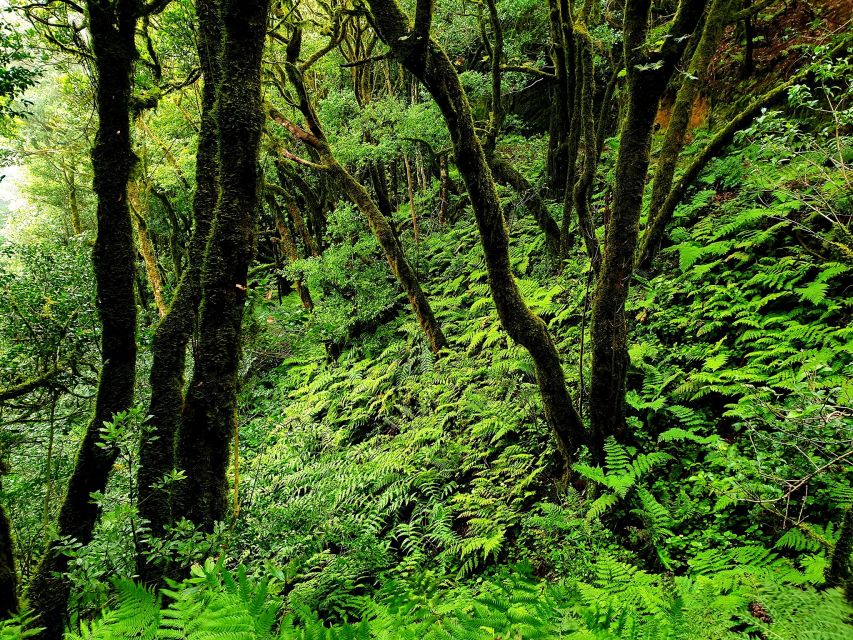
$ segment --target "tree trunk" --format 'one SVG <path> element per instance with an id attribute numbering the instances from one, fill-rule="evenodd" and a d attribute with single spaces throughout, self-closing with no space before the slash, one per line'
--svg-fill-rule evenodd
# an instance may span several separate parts
<path id="1" fill-rule="evenodd" d="M 596 227 L 591 208 L 590 201 L 599 156 L 593 111 L 594 101 L 594 67 L 591 42 L 579 35 L 577 50 L 579 69 L 578 80 L 581 84 L 580 110 L 578 126 L 582 136 L 584 150 L 583 169 L 574 187 L 572 195 L 580 229 L 588 257 L 595 272 L 599 271 L 601 259 L 600 249 L 596 233 Z"/>
<path id="2" fill-rule="evenodd" d="M 702 14 L 705 0 L 682 0 L 662 51 L 653 60 L 646 59 L 641 52 L 645 44 L 649 24 L 650 0 L 628 0 L 625 11 L 624 50 L 627 72 L 628 108 L 621 130 L 620 145 L 616 164 L 613 209 L 606 231 L 604 255 L 593 300 L 591 333 L 592 365 L 590 394 L 591 452 L 597 461 L 602 461 L 604 440 L 610 435 L 624 439 L 626 374 L 628 365 L 626 304 L 639 232 L 639 222 L 648 167 L 652 130 L 660 98 L 686 44 L 686 36 L 693 32 Z"/>
<path id="3" fill-rule="evenodd" d="M 486 261 L 492 295 L 502 324 L 511 338 L 526 348 L 533 359 L 547 421 L 554 431 L 556 442 L 567 469 L 578 448 L 585 440 L 582 423 L 570 399 L 558 353 L 544 323 L 525 304 L 513 275 L 509 257 L 509 238 L 491 170 L 478 137 L 469 104 L 454 67 L 438 44 L 428 38 L 419 46 L 414 40 L 409 20 L 394 0 L 369 0 L 374 28 L 399 61 L 425 85 L 442 111 L 451 136 L 457 166 L 465 181 L 477 221 Z"/>
<path id="4" fill-rule="evenodd" d="M 184 400 L 184 376 L 187 347 L 196 327 L 198 308 L 201 296 L 200 273 L 217 198 L 218 182 L 216 124 L 213 111 L 215 102 L 218 73 L 218 51 L 222 30 L 216 0 L 196 0 L 196 12 L 199 20 L 198 51 L 203 73 L 201 120 L 196 157 L 196 187 L 193 199 L 193 226 L 187 265 L 177 286 L 171 306 L 156 330 L 151 349 L 153 359 L 150 377 L 151 393 L 149 408 L 150 417 L 140 445 L 140 464 L 138 478 L 140 516 L 147 521 L 152 536 L 162 536 L 165 526 L 173 522 L 172 494 L 177 488 L 162 485 L 163 478 L 177 467 L 175 448 Z M 156 583 L 162 578 L 164 568 L 154 559 L 147 559 L 142 548 L 137 553 L 137 570 L 143 582 Z"/>
<path id="5" fill-rule="evenodd" d="M 257 217 L 260 205 L 258 196 L 259 180 L 258 157 L 264 118 L 261 89 L 261 61 L 265 38 L 269 0 L 223 0 L 221 13 L 224 33 L 215 114 L 218 133 L 219 193 L 201 275 L 202 297 L 199 312 L 199 339 L 193 377 L 187 393 L 177 447 L 178 465 L 187 474 L 179 490 L 180 514 L 210 532 L 215 522 L 224 519 L 228 507 L 227 470 L 236 417 L 237 374 L 244 303 L 246 299 L 248 269 L 254 253 Z"/>
<path id="6" fill-rule="evenodd" d="M 394 215 L 394 210 L 389 197 L 387 183 L 385 177 L 384 164 L 380 161 L 372 161 L 369 165 L 370 176 L 376 198 L 377 205 L 384 216 L 389 219 Z"/>
<path id="7" fill-rule="evenodd" d="M 447 216 L 449 204 L 449 178 L 447 154 L 443 152 L 439 157 L 439 181 L 440 185 L 439 198 L 439 213 L 438 217 L 439 225 L 443 227 L 447 224 Z"/>
<path id="8" fill-rule="evenodd" d="M 524 175 L 507 162 L 495 154 L 490 159 L 490 167 L 496 180 L 502 184 L 511 186 L 520 196 L 527 201 L 527 206 L 545 236 L 547 246 L 552 255 L 556 257 L 560 256 L 561 239 L 560 228 L 548 210 L 547 206 L 535 187 L 526 179 Z"/>
<path id="9" fill-rule="evenodd" d="M 691 185 L 710 161 L 724 150 L 732 141 L 736 133 L 747 126 L 767 107 L 783 99 L 792 85 L 804 78 L 805 74 L 801 73 L 756 99 L 724 126 L 691 161 L 679 178 L 672 187 L 661 205 L 650 220 L 644 232 L 637 254 L 637 267 L 647 268 L 660 249 L 666 227 Z"/>
<path id="10" fill-rule="evenodd" d="M 678 91 L 666 133 L 656 165 L 652 193 L 649 205 L 649 220 L 653 220 L 666 199 L 672 184 L 675 171 L 684 143 L 694 103 L 700 88 L 706 77 L 711 60 L 721 40 L 731 4 L 731 0 L 713 0 L 709 8 L 700 40 L 694 51 L 686 74 Z"/>
<path id="11" fill-rule="evenodd" d="M 437 321 L 415 273 L 406 258 L 403 249 L 386 218 L 381 213 L 364 188 L 358 181 L 333 159 L 327 159 L 333 168 L 331 169 L 339 178 L 347 195 L 365 216 L 373 232 L 384 252 L 392 271 L 406 293 L 414 313 L 430 345 L 431 350 L 436 354 L 447 345 L 447 341 Z"/>
<path id="12" fill-rule="evenodd" d="M 96 302 L 102 325 L 101 347 L 102 363 L 94 416 L 87 428 L 59 515 L 58 534 L 86 545 L 91 539 L 99 511 L 90 494 L 104 490 L 116 456 L 114 447 L 101 447 L 100 429 L 132 405 L 135 377 L 136 347 L 136 310 L 134 292 L 135 255 L 132 224 L 127 199 L 127 186 L 135 160 L 131 147 L 129 109 L 133 62 L 136 56 L 134 36 L 141 5 L 133 0 L 119 0 L 108 5 L 90 0 L 87 4 L 90 31 L 98 81 L 96 96 L 99 125 L 92 153 L 95 193 L 97 197 L 97 237 L 93 253 L 93 264 L 96 283 Z M 52 640 L 62 638 L 70 586 L 64 574 L 68 566 L 68 557 L 60 551 L 58 541 L 48 546 L 28 591 L 30 605 L 38 616 L 38 624 L 44 628 L 39 637 Z"/>
<path id="13" fill-rule="evenodd" d="M 414 241 L 416 245 L 419 243 L 419 228 L 417 215 L 414 198 L 414 188 L 411 167 L 408 157 L 404 154 L 403 158 L 406 171 L 407 185 L 407 189 L 411 221 L 412 219 Z"/>
<path id="14" fill-rule="evenodd" d="M 554 95 L 550 127 L 547 168 L 547 186 L 549 194 L 553 197 L 559 197 L 564 194 L 567 178 L 568 154 L 568 143 L 570 126 L 572 95 L 570 74 L 574 65 L 570 65 L 563 33 L 560 0 L 548 0 L 550 34 L 551 38 L 551 54 L 555 76 L 553 91 Z"/>
<path id="15" fill-rule="evenodd" d="M 273 212 L 276 226 L 279 236 L 279 247 L 281 253 L 287 260 L 291 264 L 299 260 L 299 255 L 293 237 L 287 224 L 282 215 L 278 205 L 274 198 L 270 197 L 268 202 Z M 294 279 L 294 285 L 299 296 L 303 307 L 307 310 L 312 310 L 314 306 L 309 290 L 299 278 Z M 298 214 L 298 208 L 295 202 L 288 200 L 287 203 L 288 211 L 292 220 L 295 213 Z"/>
<path id="16" fill-rule="evenodd" d="M 18 579 L 14 556 L 14 546 L 11 533 L 11 526 L 3 506 L 0 504 L 0 621 L 8 618 L 18 612 L 19 605 L 17 594 Z"/>
<path id="17" fill-rule="evenodd" d="M 284 189 L 288 189 L 288 180 L 293 179 L 302 196 L 309 213 L 309 219 L 322 215 L 321 207 L 309 185 L 295 172 L 288 172 L 288 165 L 281 159 L 276 161 L 277 174 L 280 186 Z M 311 233 L 298 207 L 292 213 L 292 221 L 303 243 L 306 253 L 306 257 L 318 257 L 320 253 L 320 247 L 317 239 Z"/>
<path id="18" fill-rule="evenodd" d="M 74 169 L 64 171 L 68 188 L 68 199 L 72 231 L 75 236 L 81 235 L 83 231 L 80 213 Z"/>
<path id="19" fill-rule="evenodd" d="M 148 194 L 140 194 L 140 186 L 132 180 L 128 186 L 129 202 L 133 215 L 137 236 L 139 253 L 143 260 L 149 284 L 151 287 L 157 311 L 161 318 L 165 315 L 168 309 L 164 294 L 163 281 L 160 274 L 160 270 L 153 242 L 149 233 L 146 220 L 148 207 L 146 200 Z"/>

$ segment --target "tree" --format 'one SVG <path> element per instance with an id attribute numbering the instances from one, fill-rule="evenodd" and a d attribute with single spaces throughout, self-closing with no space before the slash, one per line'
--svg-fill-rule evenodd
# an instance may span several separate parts
<path id="1" fill-rule="evenodd" d="M 201 271 L 201 299 L 199 311 L 199 341 L 194 360 L 194 370 L 185 401 L 177 444 L 177 463 L 186 474 L 179 491 L 178 516 L 185 516 L 205 530 L 212 530 L 215 522 L 224 519 L 227 511 L 227 465 L 236 422 L 237 371 L 244 304 L 247 296 L 247 274 L 254 252 L 257 218 L 260 207 L 258 157 L 264 120 L 261 91 L 261 59 L 265 41 L 269 0 L 224 0 L 212 6 L 221 12 L 223 29 L 221 63 L 214 113 L 217 127 L 219 182 L 213 221 Z"/>
<path id="2" fill-rule="evenodd" d="M 90 498 L 92 493 L 104 490 L 116 456 L 114 447 L 101 443 L 101 428 L 132 405 L 135 377 L 136 351 L 136 309 L 134 293 L 134 250 L 133 231 L 127 197 L 127 186 L 135 161 L 131 146 L 130 127 L 131 71 L 136 56 L 135 37 L 137 21 L 143 15 L 162 8 L 162 1 L 147 5 L 137 0 L 116 0 L 112 2 L 89 0 L 86 5 L 97 83 L 96 102 L 99 124 L 92 155 L 95 191 L 97 198 L 97 236 L 92 257 L 96 282 L 96 299 L 102 327 L 101 342 L 102 364 L 94 415 L 86 431 L 59 516 L 59 540 L 51 542 L 28 589 L 29 603 L 39 615 L 39 622 L 44 628 L 39 637 L 50 639 L 62 637 L 70 585 L 64 575 L 68 560 L 61 547 L 62 538 L 73 538 L 84 545 L 90 540 L 98 517 L 98 508 Z"/>
<path id="3" fill-rule="evenodd" d="M 605 235 L 602 263 L 592 304 L 592 366 L 590 391 L 591 449 L 597 459 L 602 459 L 604 441 L 608 435 L 625 437 L 625 389 L 628 364 L 626 302 L 633 272 L 644 189 L 649 166 L 652 131 L 661 96 L 703 12 L 705 0 L 682 0 L 663 45 L 659 51 L 648 53 L 647 37 L 650 24 L 651 1 L 647 0 L 628 0 L 625 6 L 624 29 L 624 55 L 627 74 L 627 111 L 620 130 L 620 142 L 615 171 L 613 209 Z"/>
<path id="4" fill-rule="evenodd" d="M 368 221 L 371 230 L 382 248 L 391 269 L 406 293 L 413 311 L 430 345 L 431 350 L 436 353 L 446 346 L 447 342 L 414 270 L 407 260 L 402 246 L 388 221 L 362 184 L 357 181 L 336 159 L 326 139 L 309 97 L 302 77 L 303 69 L 296 66 L 301 40 L 301 31 L 297 29 L 292 36 L 288 51 L 287 73 L 291 84 L 297 92 L 299 108 L 307 123 L 308 130 L 303 130 L 287 120 L 275 110 L 271 111 L 272 118 L 287 128 L 295 138 L 305 143 L 317 154 L 319 161 L 314 167 L 332 174 L 340 183 L 348 198 L 353 201 Z M 297 161 L 307 162 L 287 152 L 287 156 Z"/>
<path id="5" fill-rule="evenodd" d="M 477 221 L 486 261 L 492 295 L 502 324 L 511 338 L 526 348 L 533 360 L 546 418 L 554 433 L 556 443 L 567 469 L 578 449 L 585 441 L 584 429 L 570 397 L 558 353 L 545 325 L 526 305 L 513 275 L 509 257 L 509 239 L 492 172 L 476 131 L 469 103 L 456 71 L 444 51 L 429 35 L 433 8 L 431 0 L 419 0 L 414 27 L 395 0 L 370 0 L 371 20 L 376 31 L 402 65 L 424 84 L 441 110 L 451 136 L 457 166 L 465 181 Z"/>
<path id="6" fill-rule="evenodd" d="M 197 50 L 203 76 L 200 125 L 196 154 L 195 191 L 193 198 L 193 226 L 188 255 L 188 265 L 182 274 L 169 309 L 157 328 L 152 345 L 151 393 L 149 407 L 150 418 L 140 444 L 139 493 L 139 513 L 147 521 L 152 536 L 162 535 L 165 526 L 172 523 L 174 515 L 172 500 L 175 487 L 164 484 L 164 478 L 177 467 L 176 444 L 185 400 L 184 377 L 187 347 L 196 327 L 201 296 L 201 271 L 217 201 L 219 164 L 216 116 L 214 111 L 217 89 L 220 79 L 220 51 L 223 27 L 218 3 L 213 0 L 198 0 L 195 5 L 198 24 Z M 139 574 L 146 582 L 157 582 L 162 576 L 161 567 L 146 558 L 144 550 L 139 549 L 137 561 Z"/>

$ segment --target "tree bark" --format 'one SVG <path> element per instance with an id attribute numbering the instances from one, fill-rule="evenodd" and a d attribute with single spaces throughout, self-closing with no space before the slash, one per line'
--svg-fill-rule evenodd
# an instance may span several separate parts
<path id="1" fill-rule="evenodd" d="M 215 112 L 218 133 L 219 193 L 201 275 L 202 297 L 199 312 L 199 340 L 194 363 L 194 374 L 187 393 L 177 445 L 178 466 L 187 473 L 179 491 L 179 513 L 207 531 L 226 516 L 228 505 L 227 469 L 236 419 L 237 378 L 243 311 L 246 298 L 248 269 L 254 254 L 257 218 L 260 205 L 258 157 L 264 118 L 261 87 L 261 62 L 270 0 L 223 0 L 221 12 L 224 33 Z"/>
<path id="2" fill-rule="evenodd" d="M 134 0 L 121 0 L 108 4 L 90 0 L 86 3 L 97 78 L 96 104 L 100 123 L 92 153 L 95 193 L 97 197 L 97 236 L 92 258 L 96 283 L 96 304 L 102 324 L 101 348 L 102 366 L 97 392 L 95 413 L 86 430 L 59 515 L 58 530 L 60 538 L 71 537 L 83 544 L 90 542 L 99 512 L 90 495 L 104 489 L 117 454 L 112 446 L 101 446 L 100 429 L 132 405 L 135 377 L 136 349 L 136 309 L 134 293 L 134 250 L 133 231 L 127 197 L 127 185 L 136 159 L 131 148 L 129 111 L 132 81 L 132 66 L 137 54 L 134 41 L 136 25 L 142 4 Z M 70 588 L 65 574 L 69 558 L 61 552 L 58 540 L 48 546 L 28 591 L 29 601 L 43 629 L 37 637 L 56 640 L 62 637 Z"/>
<path id="3" fill-rule="evenodd" d="M 598 462 L 603 458 L 603 443 L 609 435 L 625 439 L 625 384 L 628 364 L 626 302 L 634 266 L 643 196 L 648 169 L 652 130 L 660 98 L 686 44 L 686 36 L 693 33 L 704 9 L 704 0 L 682 0 L 662 51 L 652 59 L 645 58 L 641 52 L 645 45 L 649 26 L 650 0 L 628 0 L 625 10 L 624 29 L 624 51 L 627 73 L 628 106 L 621 130 L 619 151 L 616 164 L 613 209 L 606 231 L 603 259 L 593 300 L 591 333 L 592 365 L 590 394 L 591 452 Z"/>
<path id="4" fill-rule="evenodd" d="M 380 37 L 391 49 L 393 54 L 430 92 L 442 112 L 450 133 L 457 165 L 465 181 L 477 221 L 486 261 L 492 295 L 501 322 L 511 338 L 526 348 L 533 359 L 547 422 L 553 429 L 557 445 L 567 470 L 578 448 L 585 440 L 582 424 L 570 398 L 558 353 L 543 321 L 532 312 L 523 300 L 512 272 L 509 256 L 509 238 L 491 170 L 476 132 L 471 110 L 457 73 L 446 54 L 434 40 L 428 39 L 422 55 L 408 42 L 412 35 L 410 22 L 395 0 L 369 0 L 372 22 Z"/>
<path id="5" fill-rule="evenodd" d="M 590 202 L 599 156 L 593 111 L 594 101 L 594 65 L 592 51 L 592 44 L 588 39 L 588 35 L 584 28 L 583 35 L 578 36 L 577 50 L 579 71 L 578 80 L 581 84 L 580 109 L 578 127 L 582 137 L 584 150 L 582 171 L 573 189 L 572 196 L 584 245 L 594 271 L 599 271 L 601 260 L 600 249 L 596 233 L 596 227 L 591 208 Z"/>
<path id="6" fill-rule="evenodd" d="M 14 545 L 11 532 L 11 526 L 4 508 L 0 504 L 0 620 L 6 619 L 18 612 L 19 606 L 17 592 L 18 581 L 14 555 Z"/>
<path id="7" fill-rule="evenodd" d="M 554 95 L 550 128 L 547 167 L 547 186 L 549 194 L 553 197 L 559 197 L 564 194 L 568 175 L 568 143 L 570 128 L 573 80 L 570 76 L 574 67 L 567 50 L 562 27 L 563 19 L 560 0 L 548 0 L 549 22 L 551 41 L 551 54 L 555 77 L 553 91 Z"/>
<path id="8" fill-rule="evenodd" d="M 732 141 L 736 133 L 747 126 L 767 107 L 783 99 L 792 85 L 804 78 L 806 74 L 797 74 L 794 78 L 776 87 L 752 102 L 721 129 L 692 160 L 672 187 L 661 205 L 650 220 L 645 230 L 638 250 L 636 263 L 638 268 L 647 268 L 660 249 L 666 227 L 691 185 L 710 161 L 724 150 Z"/>
<path id="9" fill-rule="evenodd" d="M 202 90 L 201 121 L 196 154 L 196 187 L 193 199 L 193 226 L 188 255 L 188 264 L 182 275 L 167 314 L 157 327 L 151 349 L 153 359 L 150 377 L 151 391 L 149 410 L 150 417 L 140 443 L 140 464 L 138 478 L 140 516 L 147 521 L 151 536 L 161 536 L 166 525 L 173 523 L 172 495 L 177 488 L 162 485 L 163 478 L 177 467 L 175 446 L 184 402 L 184 376 L 187 347 L 196 327 L 198 310 L 201 297 L 200 274 L 218 194 L 218 147 L 214 109 L 219 67 L 218 59 L 222 31 L 217 0 L 196 0 L 196 13 L 199 21 L 198 50 L 204 81 Z M 156 583 L 162 579 L 164 568 L 156 560 L 147 558 L 142 548 L 137 553 L 137 570 L 143 582 Z"/>
<path id="10" fill-rule="evenodd" d="M 414 198 L 414 188 L 411 167 L 408 157 L 404 154 L 403 158 L 406 171 L 407 185 L 407 191 L 410 211 L 410 215 L 412 222 L 415 245 L 419 243 L 419 227 L 416 208 Z"/>
<path id="11" fill-rule="evenodd" d="M 140 186 L 132 180 L 128 186 L 129 201 L 137 234 L 139 253 L 143 260 L 149 284 L 151 288 L 158 314 L 163 318 L 168 309 L 164 293 L 164 288 L 156 253 L 147 225 L 147 216 L 148 206 L 145 200 L 148 194 L 140 194 Z"/>
<path id="12" fill-rule="evenodd" d="M 675 171 L 684 143 L 694 103 L 700 88 L 707 75 L 709 65 L 722 37 L 732 0 L 712 0 L 708 12 L 699 42 L 694 51 L 686 74 L 680 86 L 672 109 L 672 113 L 656 165 L 653 185 L 649 208 L 649 220 L 653 220 L 666 199 L 672 184 Z"/>
<path id="13" fill-rule="evenodd" d="M 81 235 L 83 231 L 81 218 L 74 169 L 64 170 L 64 173 L 68 189 L 68 201 L 70 213 L 70 220 L 73 234 L 77 236 Z"/>
<path id="14" fill-rule="evenodd" d="M 449 204 L 449 177 L 447 157 L 447 153 L 442 153 L 439 157 L 439 182 L 440 186 L 439 195 L 439 210 L 438 221 L 440 226 L 444 227 L 447 223 L 447 216 Z"/>
<path id="15" fill-rule="evenodd" d="M 853 583 L 851 583 L 851 553 L 853 553 L 853 506 L 847 508 L 840 528 L 838 540 L 833 551 L 831 560 L 825 571 L 825 577 L 826 585 L 830 587 L 842 587 L 846 588 L 848 599 L 853 601 Z"/>

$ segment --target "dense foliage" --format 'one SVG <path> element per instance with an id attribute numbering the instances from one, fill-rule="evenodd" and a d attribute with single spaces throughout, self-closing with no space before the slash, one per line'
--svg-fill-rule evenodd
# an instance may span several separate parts
<path id="1" fill-rule="evenodd" d="M 12 591 L 14 607 L 0 596 L 0 638 L 52 637 L 43 584 L 64 593 L 60 619 L 67 639 L 172 638 L 334 638 L 853 639 L 853 323 L 853 51 L 845 2 L 652 2 L 640 53 L 631 50 L 638 2 L 404 2 L 415 40 L 427 6 L 429 47 L 389 39 L 383 1 L 314 3 L 219 0 L 83 2 L 42 2 L 13 2 L 0 27 L 0 113 L 6 176 L 0 184 L 0 592 Z M 113 381 L 106 375 L 103 283 L 105 161 L 91 147 L 104 138 L 103 60 L 87 22 L 127 4 L 136 43 L 126 110 L 136 162 L 120 189 L 132 233 L 137 352 L 133 403 L 92 427 L 96 400 Z M 477 141 L 509 240 L 507 280 L 501 284 L 494 236 L 466 144 L 445 111 L 455 82 L 433 83 L 438 49 L 445 51 L 472 114 Z M 68 515 L 87 442 L 108 459 L 109 481 L 85 497 L 98 518 L 87 536 L 69 534 Z M 654 202 L 684 87 L 699 79 L 665 195 L 675 199 L 660 243 L 642 244 L 668 203 Z M 561 386 L 582 429 L 567 438 L 548 386 L 543 343 L 557 353 Z M 641 105 L 659 83 L 648 125 L 652 170 L 631 181 L 644 159 L 630 154 Z M 626 296 L 617 310 L 627 332 L 625 375 L 619 374 L 619 335 L 601 324 L 611 294 Z M 541 334 L 515 333 L 505 297 L 513 286 Z M 166 432 L 157 393 L 176 392 L 177 432 Z M 635 239 L 622 247 L 620 233 L 631 226 L 629 182 L 638 188 Z M 622 386 L 621 399 L 602 422 L 602 403 Z M 559 171 L 561 117 L 569 162 Z M 245 26 L 268 11 L 266 34 Z M 145 473 L 154 461 L 168 469 L 151 483 Z M 560 93 L 563 72 L 573 76 L 572 96 Z"/>

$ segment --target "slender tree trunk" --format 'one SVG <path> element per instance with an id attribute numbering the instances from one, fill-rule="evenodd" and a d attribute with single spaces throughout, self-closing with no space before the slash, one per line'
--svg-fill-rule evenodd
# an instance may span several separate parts
<path id="1" fill-rule="evenodd" d="M 732 141 L 736 133 L 749 125 L 767 107 L 784 99 L 791 86 L 804 78 L 806 74 L 797 74 L 794 78 L 776 87 L 755 100 L 717 132 L 699 153 L 693 157 L 647 225 L 637 252 L 637 267 L 647 268 L 660 249 L 666 227 L 693 182 L 712 159 L 722 152 Z"/>
<path id="2" fill-rule="evenodd" d="M 338 180 L 347 196 L 359 209 L 365 217 L 385 256 L 393 273 L 405 292 L 411 306 L 433 352 L 437 353 L 448 344 L 415 273 L 407 260 L 403 248 L 387 218 L 383 215 L 362 184 L 351 175 L 336 159 L 329 145 L 305 87 L 302 72 L 296 65 L 301 43 L 301 32 L 297 30 L 292 38 L 288 51 L 288 76 L 299 98 L 299 108 L 308 126 L 307 132 L 300 129 L 285 119 L 278 112 L 272 111 L 273 118 L 314 151 L 322 163 L 316 167 L 329 173 Z"/>
<path id="3" fill-rule="evenodd" d="M 449 178 L 447 154 L 443 152 L 439 157 L 439 182 L 440 186 L 439 195 L 439 215 L 438 217 L 439 225 L 443 227 L 447 224 L 447 216 L 449 204 Z"/>
<path id="4" fill-rule="evenodd" d="M 300 192 L 307 207 L 310 219 L 321 213 L 321 206 L 307 183 L 295 171 L 288 171 L 288 165 L 281 159 L 276 161 L 277 174 L 280 186 L 284 189 L 289 191 L 289 181 L 293 180 Z M 302 241 L 306 251 L 306 257 L 317 257 L 321 254 L 318 240 L 311 233 L 298 207 L 293 212 L 292 221 Z"/>
<path id="5" fill-rule="evenodd" d="M 413 228 L 413 232 L 415 244 L 419 244 L 419 228 L 417 215 L 414 198 L 414 193 L 413 178 L 410 163 L 408 157 L 404 155 L 403 159 L 406 172 L 408 197 L 410 212 Z"/>
<path id="6" fill-rule="evenodd" d="M 548 210 L 547 206 L 535 187 L 526 179 L 524 175 L 507 162 L 495 154 L 490 159 L 490 167 L 495 178 L 499 183 L 511 186 L 519 195 L 527 201 L 527 206 L 545 236 L 547 247 L 553 256 L 560 256 L 561 237 L 560 228 Z"/>
<path id="7" fill-rule="evenodd" d="M 672 184 L 676 166 L 685 143 L 685 138 L 694 104 L 700 87 L 705 81 L 710 63 L 722 37 L 732 0 L 712 0 L 708 12 L 700 40 L 695 48 L 688 68 L 677 94 L 664 140 L 656 165 L 652 192 L 649 207 L 649 220 L 653 220 L 666 199 Z"/>
<path id="8" fill-rule="evenodd" d="M 58 534 L 86 545 L 91 539 L 99 511 L 90 494 L 104 490 L 117 454 L 113 446 L 101 446 L 100 431 L 104 423 L 130 408 L 133 400 L 136 354 L 136 310 L 134 292 L 135 255 L 132 224 L 127 199 L 127 186 L 135 160 L 131 147 L 129 109 L 132 64 L 136 56 L 134 37 L 141 4 L 135 1 L 123 0 L 108 4 L 90 0 L 86 3 L 97 77 L 96 101 L 99 125 L 92 154 L 95 193 L 97 197 L 97 237 L 93 253 L 93 264 L 96 283 L 96 303 L 102 323 L 101 349 L 102 367 L 97 392 L 95 414 L 86 431 L 59 515 Z M 61 552 L 58 541 L 48 546 L 28 591 L 30 605 L 38 616 L 38 624 L 44 628 L 39 637 L 52 640 L 62 638 L 70 586 L 64 574 L 68 566 L 68 557 Z"/>
<path id="9" fill-rule="evenodd" d="M 264 118 L 261 89 L 261 61 L 265 38 L 269 0 L 223 0 L 221 12 L 224 33 L 215 114 L 218 129 L 219 193 L 201 275 L 202 298 L 199 313 L 199 339 L 193 377 L 187 393 L 177 447 L 178 465 L 187 473 L 180 490 L 180 513 L 207 531 L 226 516 L 228 506 L 227 469 L 236 416 L 237 379 L 243 311 L 246 298 L 248 269 L 254 254 L 257 217 L 260 206 L 258 156 Z"/>
<path id="10" fill-rule="evenodd" d="M 527 349 L 533 360 L 547 421 L 554 431 L 557 445 L 567 469 L 578 448 L 585 440 L 582 425 L 569 395 L 558 353 L 543 321 L 534 314 L 525 303 L 513 275 L 509 257 L 509 238 L 491 170 L 477 134 L 469 104 L 455 69 L 444 51 L 426 33 L 425 40 L 420 46 L 414 40 L 409 20 L 394 0 L 369 0 L 374 28 L 396 57 L 429 90 L 442 112 L 449 130 L 458 167 L 465 181 L 477 221 L 486 261 L 492 295 L 500 319 L 509 336 Z"/>
<path id="11" fill-rule="evenodd" d="M 332 167 L 332 171 L 338 176 L 348 196 L 365 216 L 373 232 L 384 252 L 390 267 L 406 293 L 410 304 L 433 352 L 437 353 L 447 345 L 446 339 L 437 321 L 415 273 L 405 256 L 404 252 L 390 225 L 362 185 L 334 159 L 327 158 L 326 162 Z"/>
<path id="12" fill-rule="evenodd" d="M 72 230 L 75 236 L 79 236 L 83 232 L 75 176 L 74 169 L 65 171 L 65 173 L 68 189 L 68 199 L 70 214 L 70 218 Z"/>
<path id="13" fill-rule="evenodd" d="M 602 461 L 604 440 L 610 435 L 620 438 L 625 436 L 625 394 L 628 363 L 626 303 L 634 266 L 643 196 L 648 169 L 652 130 L 660 98 L 686 44 L 685 37 L 693 32 L 703 12 L 704 0 L 682 0 L 662 51 L 653 61 L 642 56 L 649 24 L 650 0 L 627 0 L 625 9 L 624 50 L 627 73 L 628 106 L 621 130 L 619 151 L 616 164 L 613 208 L 610 221 L 606 229 L 604 255 L 593 300 L 591 333 L 592 365 L 590 394 L 591 452 L 596 460 Z"/>
<path id="14" fill-rule="evenodd" d="M 568 166 L 568 142 L 570 130 L 572 95 L 570 74 L 573 70 L 568 61 L 568 55 L 562 27 L 563 17 L 561 11 L 560 0 L 548 0 L 550 34 L 551 38 L 551 56 L 554 67 L 555 78 L 553 90 L 554 95 L 549 136 L 547 183 L 548 191 L 552 197 L 562 196 L 566 186 Z"/>
<path id="15" fill-rule="evenodd" d="M 583 169 L 573 189 L 572 195 L 585 248 L 594 271 L 599 271 L 601 259 L 600 249 L 596 233 L 596 227 L 591 208 L 590 201 L 599 157 L 593 111 L 594 101 L 594 71 L 592 49 L 592 43 L 583 37 L 579 37 L 577 50 L 579 63 L 579 71 L 578 78 L 581 83 L 580 111 L 578 126 L 582 136 L 584 152 Z"/>
<path id="16" fill-rule="evenodd" d="M 147 194 L 140 194 L 140 186 L 132 180 L 128 186 L 129 201 L 134 221 L 138 243 L 139 254 L 142 257 L 149 283 L 151 287 L 158 314 L 162 317 L 166 314 L 168 307 L 165 299 L 163 282 L 153 242 L 149 233 L 147 223 Z"/>
<path id="17" fill-rule="evenodd" d="M 390 219 L 394 212 L 393 207 L 389 198 L 387 184 L 385 179 L 383 162 L 371 162 L 369 168 L 371 181 L 376 198 L 376 203 L 383 215 Z"/>
<path id="18" fill-rule="evenodd" d="M 289 227 L 283 217 L 278 204 L 273 197 L 269 197 L 268 202 L 274 215 L 276 227 L 279 235 L 279 246 L 280 252 L 287 261 L 291 264 L 299 260 L 299 255 Z M 300 298 L 303 308 L 310 311 L 314 306 L 309 290 L 298 277 L 294 281 L 295 288 Z M 295 212 L 298 214 L 298 208 L 295 202 L 288 200 L 287 203 L 288 211 L 292 220 Z"/>
<path id="19" fill-rule="evenodd" d="M 178 489 L 162 485 L 163 478 L 177 467 L 175 447 L 184 402 L 185 370 L 187 347 L 196 327 L 198 308 L 201 297 L 200 273 L 218 194 L 218 147 L 214 109 L 218 71 L 218 59 L 222 28 L 217 0 L 196 0 L 196 11 L 199 23 L 198 52 L 203 74 L 201 121 L 196 154 L 196 187 L 193 199 L 193 226 L 188 255 L 188 264 L 181 277 L 170 308 L 156 330 L 151 349 L 153 360 L 150 377 L 151 391 L 148 422 L 140 446 L 140 464 L 138 478 L 140 516 L 147 521 L 152 536 L 162 536 L 165 526 L 173 522 L 172 494 Z M 137 570 L 143 582 L 156 583 L 162 578 L 163 568 L 155 558 L 147 558 L 142 548 L 137 552 Z"/>

